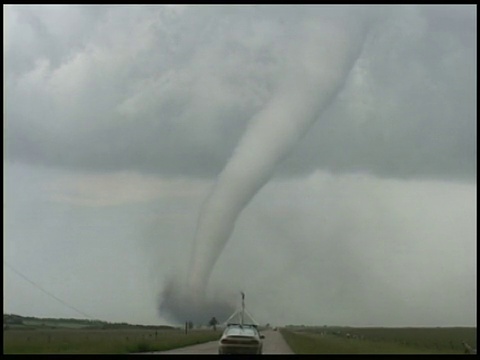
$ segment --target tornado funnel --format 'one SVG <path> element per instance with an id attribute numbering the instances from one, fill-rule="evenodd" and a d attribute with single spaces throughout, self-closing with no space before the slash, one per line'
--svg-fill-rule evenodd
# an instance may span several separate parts
<path id="1" fill-rule="evenodd" d="M 198 221 L 187 281 L 187 286 L 192 297 L 199 300 L 204 298 L 209 278 L 215 264 L 233 231 L 238 216 L 252 198 L 271 178 L 277 165 L 292 149 L 334 99 L 345 84 L 347 77 L 362 49 L 367 29 L 365 22 L 340 26 L 336 22 L 327 21 L 318 24 L 312 23 L 305 28 L 300 46 L 291 48 L 291 53 L 295 58 L 287 61 L 291 64 L 279 89 L 263 109 L 252 118 L 248 128 L 231 158 L 219 176 L 211 192 L 203 205 Z"/>

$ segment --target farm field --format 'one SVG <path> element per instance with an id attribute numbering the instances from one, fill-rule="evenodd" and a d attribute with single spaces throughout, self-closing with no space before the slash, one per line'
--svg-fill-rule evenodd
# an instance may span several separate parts
<path id="1" fill-rule="evenodd" d="M 361 328 L 339 327 L 289 327 L 281 329 L 282 334 L 289 345 L 296 354 L 458 354 L 466 353 L 462 341 L 467 342 L 472 348 L 476 348 L 476 328 L 453 327 L 449 328 Z"/>
<path id="2" fill-rule="evenodd" d="M 221 332 L 210 329 L 190 329 L 186 334 L 184 329 L 167 326 L 150 326 L 134 325 L 123 323 L 108 323 L 100 321 L 79 320 L 73 319 L 47 319 L 29 318 L 13 315 L 4 315 L 3 354 L 123 354 L 166 350 L 216 340 L 220 337 Z"/>
<path id="3" fill-rule="evenodd" d="M 135 325 L 123 323 L 111 323 L 95 320 L 32 318 L 15 315 L 4 315 L 3 354 L 123 354 L 162 351 L 218 340 L 223 332 L 219 327 L 215 332 L 210 328 L 190 328 L 187 333 L 184 328 L 161 325 Z M 321 326 L 300 326 L 290 325 L 279 329 L 292 351 L 297 354 L 465 354 L 464 341 L 476 350 L 476 327 L 414 328 L 392 328 L 372 327 L 366 328 Z"/>
<path id="4" fill-rule="evenodd" d="M 210 330 L 193 330 L 186 333 L 181 330 L 140 330 L 134 329 L 130 330 L 64 329 L 47 329 L 43 330 L 4 330 L 4 354 L 123 354 L 165 350 L 216 340 L 220 337 L 221 332 Z"/>

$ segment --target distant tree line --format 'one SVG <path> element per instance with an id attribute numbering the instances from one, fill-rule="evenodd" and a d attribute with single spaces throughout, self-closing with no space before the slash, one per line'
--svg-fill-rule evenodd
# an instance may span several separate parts
<path id="1" fill-rule="evenodd" d="M 134 325 L 123 322 L 121 323 L 113 323 L 99 320 L 85 319 L 76 319 L 72 318 L 68 319 L 64 318 L 43 318 L 29 317 L 12 314 L 4 314 L 4 327 L 10 325 L 21 325 L 25 324 L 25 321 L 32 322 L 38 322 L 38 326 L 45 326 L 45 323 L 54 324 L 59 324 L 59 328 L 64 323 L 83 325 L 87 328 L 114 329 L 126 328 L 149 329 L 155 330 L 156 329 L 174 329 L 174 326 L 160 325 Z"/>

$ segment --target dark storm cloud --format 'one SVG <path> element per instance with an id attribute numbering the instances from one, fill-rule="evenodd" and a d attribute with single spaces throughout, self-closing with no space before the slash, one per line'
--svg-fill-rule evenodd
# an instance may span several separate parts
<path id="1" fill-rule="evenodd" d="M 216 176 L 231 156 L 251 117 L 270 99 L 286 69 L 296 66 L 295 56 L 288 56 L 293 43 L 309 53 L 308 44 L 298 31 L 313 18 L 332 19 L 340 26 L 348 26 L 347 12 L 378 11 L 376 7 L 264 6 L 240 7 L 204 6 L 170 7 L 160 6 L 118 7 L 102 6 L 49 7 L 11 6 L 6 9 L 5 59 L 6 91 L 5 149 L 8 159 L 56 167 L 93 170 L 134 170 L 172 175 Z M 365 171 L 382 176 L 407 177 L 476 178 L 476 23 L 475 6 L 425 6 L 421 7 L 385 7 L 344 90 L 277 171 L 285 175 L 309 172 L 318 168 L 338 172 Z M 312 57 L 309 61 L 315 63 L 322 59 Z"/>
<path id="2" fill-rule="evenodd" d="M 95 32 L 98 21 L 108 8 L 100 6 L 22 6 L 14 7 L 6 6 L 5 11 L 5 31 L 7 36 L 5 58 L 9 73 L 19 75 L 28 71 L 35 66 L 34 61 L 40 57 L 48 58 L 54 67 L 60 66 L 62 62 L 68 61 L 68 56 L 79 51 L 90 41 Z"/>

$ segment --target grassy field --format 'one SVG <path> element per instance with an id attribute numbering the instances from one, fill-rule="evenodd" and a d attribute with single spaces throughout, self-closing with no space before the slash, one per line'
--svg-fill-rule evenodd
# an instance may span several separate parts
<path id="1" fill-rule="evenodd" d="M 186 334 L 183 328 L 179 328 L 163 325 L 136 325 L 124 323 L 113 323 L 97 320 L 73 319 L 61 319 L 26 317 L 10 314 L 4 314 L 3 354 L 124 354 L 166 350 L 220 339 L 221 332 L 208 329 L 190 329 Z"/>
<path id="2" fill-rule="evenodd" d="M 171 330 L 140 330 L 134 329 L 130 330 L 66 329 L 37 329 L 33 330 L 4 330 L 4 354 L 122 354 L 164 350 L 196 344 L 220 339 L 220 331 L 206 330 L 192 330 L 187 333 L 179 329 Z"/>
<path id="3" fill-rule="evenodd" d="M 476 348 L 476 328 L 345 328 L 329 327 L 313 328 L 287 328 L 281 329 L 282 334 L 293 351 L 298 354 L 462 354 L 465 350 L 461 341 L 465 341 L 474 348 Z"/>
<path id="4" fill-rule="evenodd" d="M 4 314 L 4 354 L 125 354 L 167 350 L 217 340 L 221 337 L 221 330 L 214 331 L 210 329 L 190 329 L 186 335 L 184 329 L 161 325 L 134 325 L 123 323 L 110 323 L 97 320 L 32 318 Z M 476 328 L 373 328 L 288 326 L 279 330 L 295 354 L 462 354 L 466 351 L 461 342 L 466 341 L 472 348 L 476 348 Z"/>

